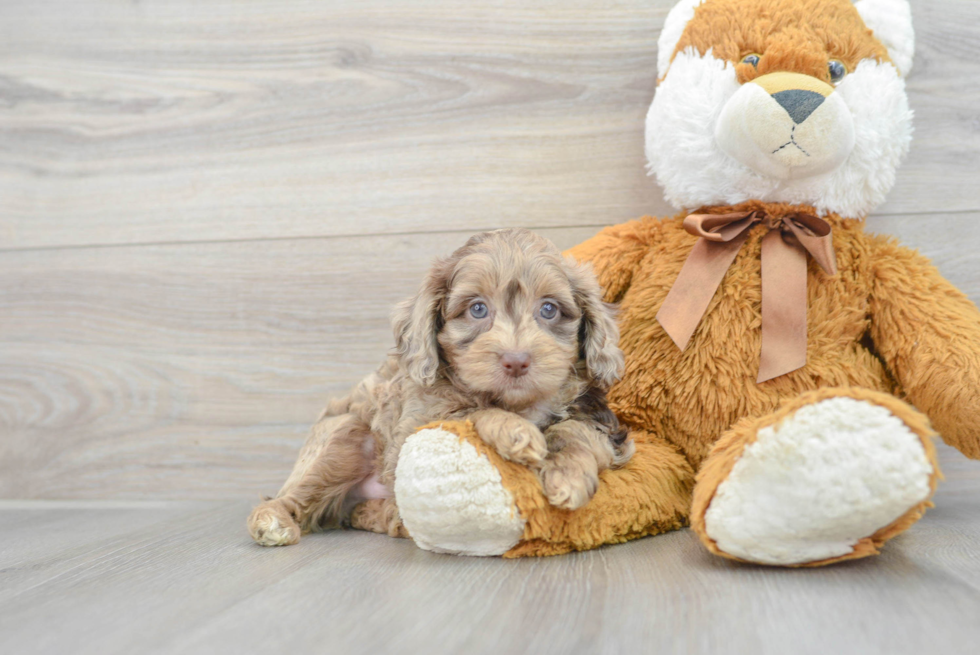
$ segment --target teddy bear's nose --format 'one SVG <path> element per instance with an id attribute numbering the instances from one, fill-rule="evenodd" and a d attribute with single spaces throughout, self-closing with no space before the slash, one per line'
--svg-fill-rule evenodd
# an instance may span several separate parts
<path id="1" fill-rule="evenodd" d="M 801 124 L 824 102 L 825 97 L 819 93 L 812 91 L 800 89 L 789 89 L 772 94 L 772 98 L 783 107 L 796 124 Z"/>

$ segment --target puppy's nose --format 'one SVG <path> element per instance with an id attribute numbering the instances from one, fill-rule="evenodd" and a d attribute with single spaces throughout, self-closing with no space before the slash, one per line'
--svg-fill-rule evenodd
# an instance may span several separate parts
<path id="1" fill-rule="evenodd" d="M 527 373 L 531 361 L 530 354 L 526 352 L 506 352 L 501 356 L 500 360 L 502 368 L 506 371 L 508 375 L 515 377 L 521 377 Z"/>

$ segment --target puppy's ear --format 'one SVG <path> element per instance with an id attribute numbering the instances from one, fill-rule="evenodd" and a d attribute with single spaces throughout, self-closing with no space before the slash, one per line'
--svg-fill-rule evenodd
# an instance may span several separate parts
<path id="1" fill-rule="evenodd" d="M 449 280 L 453 267 L 453 261 L 441 258 L 434 263 L 416 295 L 397 305 L 392 314 L 392 322 L 397 352 L 410 377 L 421 386 L 431 386 L 437 379 L 440 360 L 437 336 L 442 327 L 442 306 L 448 292 Z"/>
<path id="2" fill-rule="evenodd" d="M 623 355 L 618 346 L 619 332 L 613 308 L 602 300 L 603 292 L 594 274 L 588 266 L 577 263 L 574 259 L 566 257 L 564 267 L 573 291 L 576 302 L 583 314 L 579 329 L 580 356 L 585 362 L 588 374 L 600 387 L 607 388 L 621 377 L 624 365 Z"/>

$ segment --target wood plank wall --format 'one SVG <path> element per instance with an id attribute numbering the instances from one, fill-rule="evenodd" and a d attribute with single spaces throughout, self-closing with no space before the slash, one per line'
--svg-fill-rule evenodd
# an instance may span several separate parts
<path id="1" fill-rule="evenodd" d="M 226 498 L 275 492 L 323 401 L 374 368 L 391 343 L 386 317 L 393 303 L 411 292 L 433 256 L 446 253 L 479 229 L 503 226 L 534 227 L 565 248 L 593 234 L 601 225 L 672 212 L 644 170 L 642 122 L 655 87 L 656 38 L 673 0 L 496 0 L 220 1 L 6 0 L 0 4 L 0 498 Z M 980 37 L 980 4 L 974 0 L 914 0 L 918 50 L 908 88 L 917 115 L 915 144 L 893 191 L 870 225 L 919 247 L 976 300 L 980 300 Z"/>

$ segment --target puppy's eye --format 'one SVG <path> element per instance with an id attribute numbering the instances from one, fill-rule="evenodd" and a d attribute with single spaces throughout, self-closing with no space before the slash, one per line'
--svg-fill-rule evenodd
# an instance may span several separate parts
<path id="1" fill-rule="evenodd" d="M 473 318 L 477 319 L 481 319 L 485 318 L 488 314 L 488 309 L 486 305 L 482 302 L 478 302 L 471 305 L 469 309 L 470 314 Z"/>
<path id="2" fill-rule="evenodd" d="M 741 61 L 741 63 L 748 64 L 752 65 L 753 67 L 757 67 L 759 63 L 760 59 L 760 55 L 752 53 L 745 56 Z"/>
<path id="3" fill-rule="evenodd" d="M 540 310 L 540 314 L 544 319 L 549 320 L 554 319 L 558 312 L 558 309 L 556 305 L 550 302 L 547 302 L 542 305 Z"/>
<path id="4" fill-rule="evenodd" d="M 835 84 L 841 81 L 847 73 L 847 69 L 845 65 L 838 60 L 831 60 L 828 65 L 828 71 L 830 76 L 831 82 Z"/>

